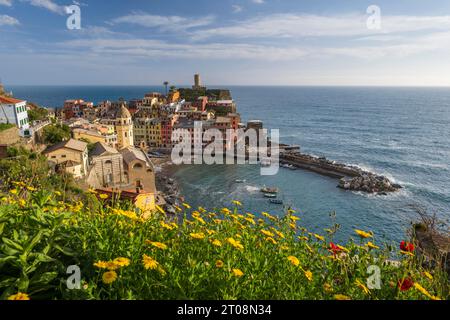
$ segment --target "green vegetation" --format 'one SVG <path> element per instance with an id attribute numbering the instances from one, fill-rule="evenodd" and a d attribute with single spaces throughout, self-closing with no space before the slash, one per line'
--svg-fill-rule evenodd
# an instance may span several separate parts
<path id="1" fill-rule="evenodd" d="M 28 112 L 28 117 L 31 124 L 34 121 L 40 121 L 47 120 L 48 118 L 48 114 L 49 114 L 47 109 L 38 107 L 37 107 L 29 109 Z"/>
<path id="2" fill-rule="evenodd" d="M 13 124 L 4 123 L 0 123 L 0 132 L 14 127 L 16 126 Z"/>
<path id="3" fill-rule="evenodd" d="M 55 125 L 50 125 L 45 127 L 43 130 L 43 135 L 44 143 L 49 144 L 54 144 L 70 139 L 71 135 L 70 129 L 67 125 L 53 124 Z"/>
<path id="4" fill-rule="evenodd" d="M 199 89 L 183 88 L 177 89 L 180 93 L 181 98 L 186 100 L 187 101 L 192 102 L 196 101 L 198 97 L 203 96 L 207 96 L 210 100 L 214 101 L 215 100 L 228 100 L 232 99 L 230 90 L 214 89 L 207 89 L 203 88 Z"/>
<path id="5" fill-rule="evenodd" d="M 201 207 L 192 209 L 187 203 L 177 208 L 178 218 L 167 215 L 160 206 L 147 220 L 128 203 L 109 200 L 108 196 L 91 191 L 84 193 L 77 189 L 69 176 L 53 174 L 43 156 L 21 149 L 9 149 L 9 155 L 15 159 L 0 160 L 0 299 L 258 299 L 449 299 L 448 276 L 438 263 L 427 267 L 412 243 L 404 242 L 397 248 L 382 244 L 372 232 L 355 230 L 355 236 L 346 244 L 339 245 L 333 242 L 338 229 L 337 225 L 318 234 L 309 231 L 301 225 L 302 214 L 292 210 L 278 215 L 262 212 L 248 213 L 239 201 L 233 201 L 230 208 L 205 209 Z M 80 289 L 67 289 L 67 267 L 77 265 L 81 271 Z M 380 289 L 368 288 L 367 279 L 374 265 L 380 270 Z M 389 261 L 393 257 L 398 258 L 395 263 Z"/>

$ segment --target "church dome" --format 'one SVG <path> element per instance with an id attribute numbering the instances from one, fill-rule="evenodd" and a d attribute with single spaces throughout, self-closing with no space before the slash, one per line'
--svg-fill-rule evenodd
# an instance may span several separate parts
<path id="1" fill-rule="evenodd" d="M 115 114 L 116 119 L 120 119 L 131 118 L 131 115 L 129 111 L 125 106 L 126 105 L 122 103 L 121 106 L 116 113 L 116 116 Z"/>

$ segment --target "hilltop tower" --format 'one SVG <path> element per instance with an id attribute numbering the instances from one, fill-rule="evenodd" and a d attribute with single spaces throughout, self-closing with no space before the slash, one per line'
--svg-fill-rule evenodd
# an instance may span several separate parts
<path id="1" fill-rule="evenodd" d="M 195 74 L 194 77 L 194 84 L 192 88 L 193 88 L 193 90 L 205 89 L 206 88 L 201 85 L 201 79 L 200 74 Z"/>
<path id="2" fill-rule="evenodd" d="M 134 146 L 133 125 L 132 118 L 130 113 L 128 109 L 126 108 L 124 103 L 122 103 L 115 116 L 115 128 L 117 135 L 118 149 L 122 149 L 130 146 Z"/>

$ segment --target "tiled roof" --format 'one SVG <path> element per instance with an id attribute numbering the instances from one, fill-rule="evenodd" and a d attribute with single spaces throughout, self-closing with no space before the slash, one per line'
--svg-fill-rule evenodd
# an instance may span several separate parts
<path id="1" fill-rule="evenodd" d="M 96 143 L 95 144 L 93 149 L 91 152 L 91 156 L 101 156 L 107 154 L 118 154 L 119 152 L 114 148 L 110 147 L 104 143 L 98 142 Z"/>
<path id="2" fill-rule="evenodd" d="M 0 103 L 9 104 L 15 104 L 20 103 L 25 101 L 23 100 L 21 100 L 9 97 L 4 96 L 0 96 Z"/>
<path id="3" fill-rule="evenodd" d="M 49 153 L 62 148 L 66 148 L 71 149 L 82 152 L 86 150 L 88 144 L 82 141 L 77 140 L 73 139 L 69 139 L 71 140 L 63 141 L 61 142 L 56 144 L 49 147 L 45 150 L 42 152 L 45 154 Z"/>

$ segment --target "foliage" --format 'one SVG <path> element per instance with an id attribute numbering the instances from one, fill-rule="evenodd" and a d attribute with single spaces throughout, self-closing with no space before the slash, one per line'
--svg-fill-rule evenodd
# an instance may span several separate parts
<path id="1" fill-rule="evenodd" d="M 4 123 L 0 123 L 0 132 L 14 127 L 16 126 L 13 124 Z"/>
<path id="2" fill-rule="evenodd" d="M 28 110 L 28 116 L 29 120 L 32 124 L 33 121 L 39 121 L 46 120 L 48 117 L 48 110 L 44 108 L 36 107 L 36 108 Z"/>
<path id="3" fill-rule="evenodd" d="M 71 135 L 70 129 L 67 125 L 53 124 L 55 125 L 50 125 L 45 127 L 43 130 L 43 138 L 45 143 L 48 144 L 54 144 L 70 139 Z"/>
<path id="4" fill-rule="evenodd" d="M 351 240 L 345 246 L 332 243 L 335 230 L 328 229 L 325 235 L 311 233 L 300 225 L 301 215 L 291 210 L 280 216 L 263 213 L 250 214 L 236 201 L 231 209 L 225 208 L 210 211 L 203 208 L 193 209 L 187 204 L 177 210 L 180 218 L 168 216 L 161 207 L 147 221 L 124 204 L 107 202 L 107 197 L 92 191 L 83 202 L 66 201 L 64 194 L 36 191 L 18 183 L 17 188 L 4 197 L 0 209 L 0 288 L 3 299 L 14 293 L 26 293 L 32 300 L 47 297 L 59 299 L 429 299 L 448 298 L 449 291 L 447 275 L 437 266 L 424 269 L 420 256 L 415 254 L 413 245 L 407 253 L 376 243 L 375 234 L 357 229 L 355 235 L 358 240 Z M 68 275 L 64 272 L 71 263 L 81 267 L 82 282 L 80 290 L 69 290 L 65 285 Z M 368 266 L 377 265 L 381 271 L 381 289 L 369 289 L 366 282 Z M 398 263 L 385 263 L 393 255 L 400 255 Z"/>

